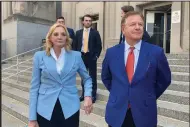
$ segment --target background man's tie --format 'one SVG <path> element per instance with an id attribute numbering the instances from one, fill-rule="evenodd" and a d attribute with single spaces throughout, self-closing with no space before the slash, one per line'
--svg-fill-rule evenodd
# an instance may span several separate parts
<path id="1" fill-rule="evenodd" d="M 84 45 L 83 50 L 84 53 L 88 52 L 88 29 L 84 29 L 84 42 L 83 47 Z"/>

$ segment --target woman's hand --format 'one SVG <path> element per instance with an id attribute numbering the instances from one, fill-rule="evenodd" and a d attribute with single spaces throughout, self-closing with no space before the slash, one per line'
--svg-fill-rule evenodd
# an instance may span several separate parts
<path id="1" fill-rule="evenodd" d="M 84 100 L 84 108 L 85 112 L 87 115 L 91 113 L 93 108 L 92 102 L 92 98 L 90 97 L 85 97 Z"/>
<path id="2" fill-rule="evenodd" d="M 38 122 L 35 120 L 31 121 L 29 121 L 28 126 L 29 127 L 39 127 Z"/>

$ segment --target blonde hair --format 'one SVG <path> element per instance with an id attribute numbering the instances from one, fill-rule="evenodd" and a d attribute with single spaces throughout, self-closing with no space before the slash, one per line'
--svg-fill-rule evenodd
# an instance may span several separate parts
<path id="1" fill-rule="evenodd" d="M 57 23 L 55 23 L 55 24 L 51 26 L 48 33 L 47 33 L 45 45 L 46 54 L 49 56 L 50 56 L 50 50 L 53 46 L 51 40 L 50 42 L 50 37 L 51 37 L 54 31 L 57 27 L 61 27 L 65 30 L 66 34 L 66 39 L 65 50 L 67 51 L 71 50 L 71 46 L 72 40 L 70 37 L 66 27 L 64 25 Z"/>

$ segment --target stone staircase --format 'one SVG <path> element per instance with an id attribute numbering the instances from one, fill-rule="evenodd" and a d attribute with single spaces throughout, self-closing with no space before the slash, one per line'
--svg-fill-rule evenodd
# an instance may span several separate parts
<path id="1" fill-rule="evenodd" d="M 168 89 L 164 93 L 157 101 L 158 109 L 158 127 L 189 127 L 189 54 L 167 54 L 168 59 L 172 73 L 172 82 Z M 16 81 L 17 77 L 13 76 L 10 78 L 2 81 L 2 109 L 4 114 L 7 115 L 2 115 L 3 119 L 2 124 L 3 122 L 3 127 L 11 127 L 11 123 L 15 123 L 15 127 L 22 127 L 28 123 L 28 104 L 29 92 L 32 69 L 26 70 L 28 71 L 22 72 L 19 76 L 19 82 Z M 98 61 L 98 70 L 97 75 L 98 79 L 98 83 L 97 100 L 94 106 L 93 112 L 89 115 L 84 115 L 83 105 L 81 102 L 80 119 L 80 127 L 107 127 L 104 116 L 105 114 L 105 109 L 109 94 L 105 88 L 101 80 L 101 69 L 102 61 L 104 57 L 104 51 Z M 2 79 L 17 72 L 16 67 L 2 72 Z M 27 62 L 20 65 L 19 70 L 22 70 L 32 66 L 32 60 Z M 79 90 L 79 94 L 81 94 L 80 78 L 77 76 L 77 86 Z M 6 67 L 6 65 L 3 65 L 2 68 Z M 19 60 L 22 61 L 22 59 Z"/>

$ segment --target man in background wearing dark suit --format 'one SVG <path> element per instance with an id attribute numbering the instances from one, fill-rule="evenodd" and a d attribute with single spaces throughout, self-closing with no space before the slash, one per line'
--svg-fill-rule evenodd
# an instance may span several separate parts
<path id="1" fill-rule="evenodd" d="M 134 10 L 133 6 L 126 6 L 128 5 L 121 7 L 121 17 L 123 18 L 126 13 L 130 11 L 134 11 Z M 149 41 L 150 37 L 147 31 L 144 29 L 144 31 L 142 39 L 144 41 Z M 125 38 L 122 32 L 120 34 L 120 39 L 119 44 L 125 41 Z"/>
<path id="2" fill-rule="evenodd" d="M 85 15 L 84 17 L 83 15 L 82 21 L 83 25 L 83 29 L 78 30 L 76 33 L 76 39 L 75 43 L 76 51 L 80 51 L 82 54 L 82 58 L 88 71 L 90 71 L 89 72 L 90 77 L 91 75 L 93 88 L 92 93 L 92 99 L 94 104 L 96 100 L 97 84 L 97 59 L 99 58 L 102 48 L 102 44 L 99 32 L 92 28 L 91 29 L 92 23 L 92 17 L 89 15 Z M 82 82 L 81 81 L 82 89 L 82 94 L 80 98 L 80 101 L 83 101 L 84 99 L 84 86 Z"/>
<path id="3" fill-rule="evenodd" d="M 75 38 L 75 34 L 73 29 L 72 28 L 68 28 L 67 26 L 67 29 L 69 33 L 69 35 L 72 40 L 72 49 L 74 49 Z M 58 23 L 65 25 L 65 21 L 64 17 L 60 16 L 62 17 L 58 17 L 56 21 Z"/>

